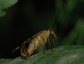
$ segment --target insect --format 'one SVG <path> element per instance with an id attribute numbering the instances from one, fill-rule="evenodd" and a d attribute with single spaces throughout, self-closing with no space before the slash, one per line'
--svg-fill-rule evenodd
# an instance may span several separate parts
<path id="1" fill-rule="evenodd" d="M 51 34 L 56 38 L 57 38 L 53 30 L 54 29 L 46 29 L 44 30 L 39 32 L 30 38 L 28 39 L 24 42 L 23 43 L 20 47 L 17 47 L 16 50 L 20 48 L 21 47 L 20 52 L 21 50 L 21 56 L 23 57 L 27 57 L 31 56 L 34 52 L 35 51 L 41 46 L 43 46 L 47 43 L 49 38 Z"/>

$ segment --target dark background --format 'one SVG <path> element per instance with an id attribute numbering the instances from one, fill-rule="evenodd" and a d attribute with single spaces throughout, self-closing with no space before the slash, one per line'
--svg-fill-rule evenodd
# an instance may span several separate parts
<path id="1" fill-rule="evenodd" d="M 0 18 L 0 57 L 6 57 L 4 58 L 8 57 L 19 56 L 19 54 L 10 55 L 11 51 L 17 46 L 18 46 L 28 38 L 32 36 L 38 32 L 44 29 L 49 26 L 49 27 L 53 27 L 51 26 L 55 25 L 54 28 L 56 28 L 57 36 L 58 36 L 60 41 L 64 39 L 71 30 L 72 30 L 76 23 L 79 17 L 80 18 L 84 18 L 84 1 L 82 1 L 82 0 L 78 2 L 76 6 L 74 8 L 72 12 L 68 14 L 66 12 L 62 14 L 67 14 L 68 15 L 64 16 L 66 19 L 66 21 L 63 17 L 62 19 L 60 14 L 60 18 L 59 17 L 57 13 L 58 9 L 56 8 L 56 4 L 55 0 L 19 0 L 17 3 L 8 9 L 7 10 L 7 14 L 3 17 Z M 61 0 L 65 5 L 66 3 L 66 1 L 68 0 Z M 63 13 L 59 13 L 61 14 Z"/>
<path id="2" fill-rule="evenodd" d="M 49 25 L 50 24 L 46 23 L 52 20 L 54 20 L 55 13 L 54 10 L 54 1 L 52 0 L 19 0 L 18 3 L 17 3 L 11 7 L 7 10 L 7 13 L 4 17 L 0 18 L 0 57 L 9 57 L 10 53 L 15 47 L 21 45 L 19 44 L 25 41 L 25 40 L 35 34 L 39 31 L 43 29 Z"/>

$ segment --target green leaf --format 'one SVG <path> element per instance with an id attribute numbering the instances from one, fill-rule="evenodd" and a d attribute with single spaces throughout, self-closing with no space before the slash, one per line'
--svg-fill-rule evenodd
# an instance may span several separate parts
<path id="1" fill-rule="evenodd" d="M 16 0 L 0 0 L 0 6 L 3 10 L 4 9 L 8 8 L 13 5 L 18 1 Z"/>
<path id="2" fill-rule="evenodd" d="M 41 52 L 37 54 L 33 55 L 30 57 L 23 59 L 20 57 L 13 59 L 5 63 L 4 64 L 84 64 L 84 45 L 73 45 L 69 46 L 61 46 L 57 48 L 54 48 L 53 51 L 51 49 L 46 51 L 44 52 L 46 53 Z M 2 64 L 4 63 L 0 63 L 1 64 Z"/>
<path id="3" fill-rule="evenodd" d="M 4 8 L 5 9 L 7 9 L 13 5 L 18 1 L 16 0 L 0 0 L 0 17 L 4 16 L 5 14 Z"/>
<path id="4" fill-rule="evenodd" d="M 84 58 L 84 47 L 82 46 L 61 46 L 61 47 L 53 49 L 53 51 L 49 50 L 44 53 L 40 53 L 36 55 L 31 57 L 31 58 L 26 60 L 24 64 L 28 64 L 26 63 L 33 64 L 53 64 L 51 63 L 56 64 L 71 64 L 76 61 L 82 58 L 83 58 L 83 61 L 84 60 L 84 59 L 83 56 Z M 80 61 L 79 63 L 81 63 Z M 83 63 L 84 63 L 84 62 L 83 62 Z"/>
<path id="5" fill-rule="evenodd" d="M 1 7 L 0 10 L 0 17 L 4 16 L 5 14 L 5 12 L 1 10 Z"/>

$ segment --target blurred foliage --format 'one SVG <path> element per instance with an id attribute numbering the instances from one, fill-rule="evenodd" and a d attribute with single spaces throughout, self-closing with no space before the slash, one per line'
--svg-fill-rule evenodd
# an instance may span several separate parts
<path id="1" fill-rule="evenodd" d="M 83 40 L 84 36 L 84 19 L 79 19 L 74 28 L 73 29 L 65 39 L 64 44 L 79 44 L 84 45 L 84 38 Z"/>
<path id="2" fill-rule="evenodd" d="M 56 2 L 56 15 L 58 19 L 58 21 L 62 22 L 60 23 L 65 23 L 66 22 L 67 24 L 69 17 L 70 19 L 70 17 L 72 13 L 79 1 L 77 0 L 65 0 L 65 2 L 62 1 L 64 0 L 55 0 Z"/>
<path id="3" fill-rule="evenodd" d="M 6 11 L 4 11 L 13 5 L 18 1 L 16 0 L 0 0 L 0 17 L 4 16 Z"/>
<path id="4" fill-rule="evenodd" d="M 63 46 L 56 48 L 53 49 L 53 52 L 51 49 L 44 52 L 45 53 L 41 52 L 32 56 L 28 58 L 23 59 L 20 57 L 18 57 L 14 59 L 0 59 L 0 64 L 53 64 L 51 63 L 56 64 L 84 64 L 84 45 L 73 45 L 69 46 Z"/>
<path id="5" fill-rule="evenodd" d="M 84 5 L 81 4 L 84 4 L 84 2 L 82 0 L 78 1 L 80 0 L 55 0 L 56 4 L 55 6 L 56 8 L 55 7 L 56 11 L 56 24 L 55 22 L 56 26 L 55 28 L 57 28 L 57 32 L 59 33 L 57 33 L 59 41 L 58 43 L 64 44 L 64 45 L 72 43 L 70 44 L 84 44 L 84 39 L 83 41 L 84 34 L 83 36 L 84 30 L 83 31 L 84 26 L 83 28 L 84 23 L 84 19 L 83 21 L 84 16 L 84 12 L 81 10 L 84 10 L 83 5 L 84 7 Z"/>

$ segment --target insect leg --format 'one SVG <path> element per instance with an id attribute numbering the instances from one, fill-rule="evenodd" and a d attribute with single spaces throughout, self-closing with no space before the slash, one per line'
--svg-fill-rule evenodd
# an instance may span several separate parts
<path id="1" fill-rule="evenodd" d="M 49 38 L 48 37 L 48 42 L 51 49 L 53 51 Z"/>
<path id="2" fill-rule="evenodd" d="M 53 49 L 55 47 L 55 43 L 54 39 L 52 39 L 52 43 Z"/>
<path id="3" fill-rule="evenodd" d="M 43 52 L 45 55 L 45 46 L 43 46 Z"/>

